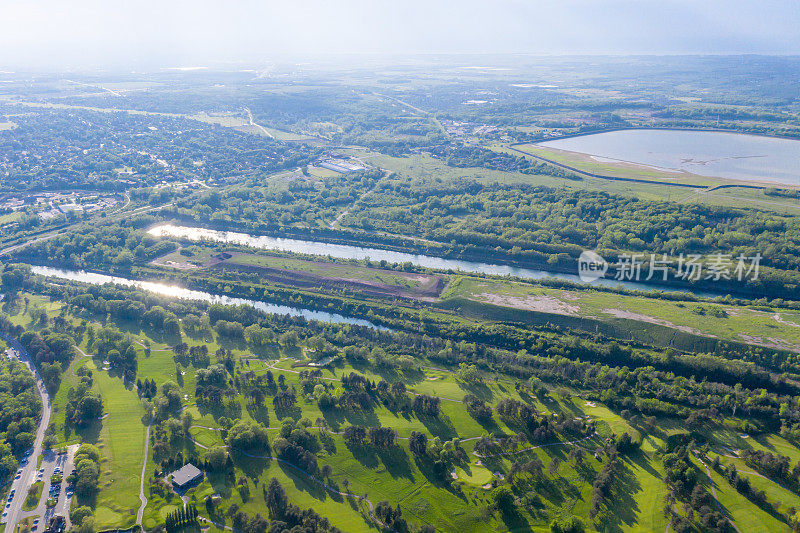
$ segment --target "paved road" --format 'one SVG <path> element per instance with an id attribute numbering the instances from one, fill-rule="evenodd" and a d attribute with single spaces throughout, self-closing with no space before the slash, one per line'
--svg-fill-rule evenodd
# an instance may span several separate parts
<path id="1" fill-rule="evenodd" d="M 720 513 L 727 519 L 730 525 L 734 528 L 737 533 L 742 533 L 734 522 L 732 518 L 720 502 L 717 496 L 716 485 L 712 478 L 710 470 L 707 464 L 701 459 L 699 455 L 695 452 L 696 457 L 698 461 L 704 468 L 706 472 L 713 497 Z"/>
<path id="2" fill-rule="evenodd" d="M 137 513 L 137 519 L 136 523 L 140 526 L 142 525 L 143 514 L 148 502 L 144 492 L 144 486 L 146 471 L 149 448 L 149 443 L 151 427 L 153 422 L 152 417 L 147 427 L 143 462 L 140 480 L 140 486 L 139 497 L 141 503 Z"/>
<path id="3" fill-rule="evenodd" d="M 5 334 L 0 334 L 3 339 L 7 341 L 12 350 L 10 357 L 15 357 L 24 363 L 31 371 L 36 379 L 38 392 L 42 400 L 43 409 L 36 435 L 33 450 L 29 458 L 28 465 L 22 466 L 19 477 L 12 482 L 12 489 L 16 491 L 13 499 L 4 503 L 4 511 L 7 515 L 0 519 L 0 523 L 7 523 L 6 530 L 13 532 L 18 520 L 22 517 L 22 506 L 27 494 L 27 489 L 36 479 L 38 458 L 42 453 L 42 445 L 46 430 L 49 424 L 51 412 L 51 401 L 42 379 L 27 352 L 17 340 Z"/>

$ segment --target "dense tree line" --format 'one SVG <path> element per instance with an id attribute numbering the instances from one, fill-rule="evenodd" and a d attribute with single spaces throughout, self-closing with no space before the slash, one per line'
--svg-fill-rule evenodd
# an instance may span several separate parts
<path id="1" fill-rule="evenodd" d="M 20 362 L 2 357 L 0 361 L 0 478 L 7 479 L 13 474 L 17 467 L 18 462 L 15 456 L 19 456 L 33 444 L 42 410 L 42 402 L 36 390 L 36 383 L 30 371 Z"/>

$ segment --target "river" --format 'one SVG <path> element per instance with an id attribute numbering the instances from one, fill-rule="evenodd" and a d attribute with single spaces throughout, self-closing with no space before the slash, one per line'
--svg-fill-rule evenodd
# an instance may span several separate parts
<path id="1" fill-rule="evenodd" d="M 267 236 L 257 236 L 231 231 L 221 231 L 202 228 L 163 224 L 151 228 L 147 233 L 160 237 L 170 237 L 195 241 L 208 241 L 223 242 L 262 249 L 347 259 L 379 261 L 383 260 L 396 264 L 410 263 L 417 266 L 434 269 L 501 276 L 511 276 L 535 280 L 547 278 L 553 278 L 586 285 L 577 274 L 569 274 L 551 271 L 530 269 L 504 265 L 443 258 L 374 248 Z M 718 295 L 709 292 L 686 289 L 674 289 L 659 287 L 638 282 L 601 278 L 587 284 L 592 285 L 641 291 L 686 292 L 705 297 L 713 297 Z"/>
<path id="2" fill-rule="evenodd" d="M 339 314 L 294 307 L 240 298 L 212 294 L 207 292 L 183 288 L 178 286 L 146 281 L 132 280 L 120 277 L 84 271 L 75 271 L 42 266 L 32 266 L 32 270 L 35 274 L 97 285 L 108 283 L 138 288 L 161 295 L 182 299 L 203 301 L 213 304 L 217 303 L 225 305 L 247 305 L 269 314 L 274 314 L 294 316 L 301 316 L 309 320 L 364 326 L 382 330 L 388 329 L 363 319 L 348 317 Z"/>

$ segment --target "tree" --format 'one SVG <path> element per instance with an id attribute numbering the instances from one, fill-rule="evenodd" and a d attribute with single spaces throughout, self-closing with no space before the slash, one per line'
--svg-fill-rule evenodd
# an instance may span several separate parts
<path id="1" fill-rule="evenodd" d="M 478 383 L 482 381 L 478 370 L 476 366 L 471 364 L 469 365 L 465 363 L 460 363 L 458 370 L 456 372 L 456 378 L 462 382 L 468 384 L 474 384 Z"/>
<path id="2" fill-rule="evenodd" d="M 326 464 L 321 468 L 320 472 L 323 478 L 324 479 L 329 479 L 332 473 L 332 468 L 331 466 Z"/>
<path id="3" fill-rule="evenodd" d="M 492 500 L 495 507 L 503 513 L 508 513 L 514 510 L 515 504 L 513 495 L 507 487 L 503 486 L 496 488 L 492 494 Z"/>
<path id="4" fill-rule="evenodd" d="M 352 425 L 345 428 L 343 432 L 343 437 L 346 443 L 352 445 L 361 444 L 366 437 L 367 432 L 365 426 Z"/>
<path id="5" fill-rule="evenodd" d="M 181 422 L 182 428 L 185 434 L 189 436 L 189 431 L 193 423 L 193 416 L 188 410 L 184 410 L 181 416 Z"/>
<path id="6" fill-rule="evenodd" d="M 214 471 L 221 471 L 226 467 L 229 457 L 227 450 L 221 446 L 214 446 L 207 451 L 203 457 L 209 470 Z"/>
<path id="7" fill-rule="evenodd" d="M 83 496 L 89 497 L 97 492 L 99 488 L 100 467 L 98 462 L 100 457 L 100 452 L 95 446 L 88 444 L 82 444 L 76 453 L 74 460 L 75 469 L 72 475 L 75 475 L 75 492 Z"/>
<path id="8" fill-rule="evenodd" d="M 282 486 L 276 478 L 271 478 L 265 493 L 265 501 L 271 517 L 274 518 L 280 518 L 284 516 L 288 503 L 288 499 Z"/>
<path id="9" fill-rule="evenodd" d="M 92 516 L 93 514 L 91 507 L 87 506 L 81 506 L 77 507 L 70 508 L 70 521 L 74 524 L 80 524 L 83 522 L 84 518 Z"/>
<path id="10" fill-rule="evenodd" d="M 409 448 L 412 453 L 419 456 L 425 455 L 427 451 L 427 445 L 428 439 L 426 434 L 420 432 L 412 431 L 412 432 L 409 438 Z"/>

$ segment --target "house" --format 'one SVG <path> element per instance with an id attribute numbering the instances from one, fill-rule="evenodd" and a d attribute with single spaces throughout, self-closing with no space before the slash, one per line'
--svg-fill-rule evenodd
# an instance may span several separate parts
<path id="1" fill-rule="evenodd" d="M 177 491 L 183 491 L 193 486 L 201 481 L 203 477 L 203 472 L 189 462 L 187 464 L 170 474 L 172 480 L 173 488 Z"/>

